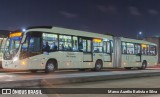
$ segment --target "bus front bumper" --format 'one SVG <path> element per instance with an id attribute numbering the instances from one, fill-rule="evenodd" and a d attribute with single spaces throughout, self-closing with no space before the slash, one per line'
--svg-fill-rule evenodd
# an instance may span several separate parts
<path id="1" fill-rule="evenodd" d="M 15 61 L 12 60 L 3 60 L 2 63 L 2 67 L 3 69 L 7 69 L 20 70 L 26 70 L 29 69 L 25 66 L 27 65 L 22 65 L 20 61 L 13 62 Z"/>

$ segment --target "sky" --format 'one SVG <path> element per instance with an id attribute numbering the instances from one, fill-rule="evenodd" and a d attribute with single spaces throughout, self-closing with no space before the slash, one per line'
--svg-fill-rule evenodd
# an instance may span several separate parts
<path id="1" fill-rule="evenodd" d="M 131 38 L 137 38 L 137 36 L 138 32 L 142 32 L 142 35 L 138 36 L 141 37 L 160 36 L 160 0 L 0 0 L 0 30 L 14 30 L 26 28 L 30 26 L 52 26 L 61 27 L 80 30 L 88 31 L 98 33 L 107 34 L 111 34 L 115 36 L 119 36 Z"/>

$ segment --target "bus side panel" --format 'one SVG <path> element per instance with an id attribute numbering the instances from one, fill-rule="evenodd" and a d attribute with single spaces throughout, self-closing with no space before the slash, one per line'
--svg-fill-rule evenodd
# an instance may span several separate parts
<path id="1" fill-rule="evenodd" d="M 122 54 L 122 61 L 121 65 L 122 63 L 122 67 L 141 67 L 141 62 L 137 62 L 137 59 L 136 55 Z"/>
<path id="2" fill-rule="evenodd" d="M 43 59 L 47 56 L 46 55 L 40 54 L 41 55 L 37 55 L 27 58 L 29 59 L 23 59 L 24 63 L 26 60 L 26 64 L 28 64 L 28 69 L 44 69 L 45 68 L 45 64 L 44 63 L 45 59 Z"/>
<path id="3" fill-rule="evenodd" d="M 34 56 L 28 58 L 28 61 L 29 67 L 27 68 L 32 69 L 45 69 L 45 67 L 48 61 L 48 60 L 52 59 L 51 60 L 55 59 L 57 61 L 58 67 L 59 68 L 64 68 L 66 64 L 67 67 L 69 65 L 70 67 L 70 63 L 67 62 L 70 62 L 68 58 L 66 58 L 66 54 L 63 52 L 48 52 L 50 53 L 46 53 Z"/>
<path id="4" fill-rule="evenodd" d="M 71 52 L 69 53 L 68 54 L 70 58 L 71 62 L 71 64 L 74 66 L 71 68 L 83 68 L 83 52 Z"/>
<path id="5" fill-rule="evenodd" d="M 152 56 L 142 55 L 142 63 L 145 59 L 147 62 L 147 66 L 152 66 L 157 65 L 157 63 L 158 57 L 156 56 Z"/>
<path id="6" fill-rule="evenodd" d="M 51 58 L 56 59 L 58 63 L 58 69 L 64 69 L 67 68 L 65 69 L 70 68 L 82 68 L 83 55 L 82 52 L 69 52 L 65 51 L 67 52 L 63 51 L 56 51 L 58 52 L 53 52 L 50 57 Z"/>
<path id="7" fill-rule="evenodd" d="M 121 63 L 121 67 L 128 67 L 128 63 L 129 65 L 128 60 L 128 55 L 124 54 L 123 53 L 121 59 L 122 59 Z"/>
<path id="8" fill-rule="evenodd" d="M 94 68 L 95 66 L 95 64 L 98 59 L 102 60 L 104 69 L 106 67 L 112 67 L 112 62 L 109 61 L 110 59 L 110 55 L 108 55 L 109 57 L 105 57 L 109 59 L 106 59 L 106 62 L 104 58 L 104 53 L 93 53 L 93 61 L 84 61 L 83 64 L 84 65 L 83 68 Z"/>

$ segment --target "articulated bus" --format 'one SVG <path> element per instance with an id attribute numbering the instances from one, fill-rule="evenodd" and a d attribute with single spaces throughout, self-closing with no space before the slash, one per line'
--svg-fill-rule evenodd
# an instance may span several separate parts
<path id="1" fill-rule="evenodd" d="M 156 65 L 157 61 L 157 53 L 156 44 L 141 40 L 130 39 L 121 37 L 115 37 L 111 35 L 98 34 L 96 33 L 82 31 L 63 28 L 57 27 L 33 27 L 28 29 L 24 32 L 17 31 L 10 33 L 5 46 L 5 50 L 3 64 L 2 64 L 4 69 L 28 70 L 34 72 L 39 70 L 43 70 L 47 73 L 60 69 L 77 69 L 82 70 L 89 69 L 99 71 L 104 68 L 124 68 L 129 69 L 134 68 L 145 69 L 147 66 Z"/>

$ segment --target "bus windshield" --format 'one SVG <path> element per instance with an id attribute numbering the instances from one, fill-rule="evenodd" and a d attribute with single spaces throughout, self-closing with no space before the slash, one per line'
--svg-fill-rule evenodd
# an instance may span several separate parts
<path id="1" fill-rule="evenodd" d="M 5 44 L 4 55 L 4 59 L 6 59 L 10 60 L 15 56 L 18 51 L 20 44 L 22 38 L 20 37 L 15 37 L 11 38 L 8 38 Z"/>

